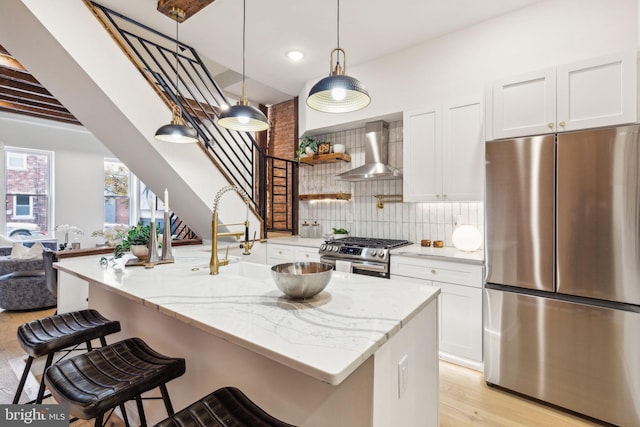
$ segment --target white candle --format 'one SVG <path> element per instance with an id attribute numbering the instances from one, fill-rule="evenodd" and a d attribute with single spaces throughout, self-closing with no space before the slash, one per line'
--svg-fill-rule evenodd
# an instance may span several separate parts
<path id="1" fill-rule="evenodd" d="M 151 209 L 151 223 L 155 223 L 156 205 L 156 198 L 154 194 Z"/>
<path id="2" fill-rule="evenodd" d="M 169 206 L 168 191 L 165 187 L 164 194 L 164 212 L 169 212 Z"/>

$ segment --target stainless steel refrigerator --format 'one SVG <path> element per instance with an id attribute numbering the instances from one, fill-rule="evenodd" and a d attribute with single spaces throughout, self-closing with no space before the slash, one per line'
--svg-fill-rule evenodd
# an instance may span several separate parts
<path id="1" fill-rule="evenodd" d="M 616 425 L 640 426 L 640 125 L 486 142 L 486 243 L 487 277 L 484 302 L 484 354 L 486 382 Z"/>

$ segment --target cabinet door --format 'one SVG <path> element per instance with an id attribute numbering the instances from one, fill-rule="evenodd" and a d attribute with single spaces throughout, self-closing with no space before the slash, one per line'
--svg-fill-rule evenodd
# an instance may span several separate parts
<path id="1" fill-rule="evenodd" d="M 443 111 L 442 177 L 443 183 L 443 200 L 464 201 L 483 201 L 484 168 L 485 164 L 484 145 L 482 126 L 483 120 L 483 110 L 480 95 L 445 104 Z"/>
<path id="2" fill-rule="evenodd" d="M 493 82 L 491 94 L 491 114 L 493 133 L 493 138 L 498 139 L 555 132 L 556 108 L 556 72 L 554 67 L 536 72 Z"/>
<path id="3" fill-rule="evenodd" d="M 294 260 L 297 262 L 320 262 L 319 248 L 301 247 L 295 247 L 295 253 Z"/>
<path id="4" fill-rule="evenodd" d="M 434 286 L 440 287 L 441 292 L 439 296 L 440 318 L 440 351 L 442 359 L 467 366 L 471 368 L 479 369 L 482 361 L 482 342 L 483 330 L 482 307 L 482 289 L 471 287 L 440 282 L 433 282 Z"/>
<path id="5" fill-rule="evenodd" d="M 557 125 L 558 131 L 582 129 L 622 124 L 635 122 L 637 118 L 636 87 L 637 60 L 635 52 L 628 52 L 621 54 L 615 54 L 570 64 L 558 67 L 557 74 Z"/>
<path id="6" fill-rule="evenodd" d="M 404 112 L 403 117 L 403 198 L 405 202 L 417 202 L 439 200 L 442 193 L 441 166 L 441 108 L 436 106 Z"/>
<path id="7" fill-rule="evenodd" d="M 272 266 L 277 264 L 293 262 L 294 260 L 294 247 L 292 246 L 267 243 L 267 264 Z"/>

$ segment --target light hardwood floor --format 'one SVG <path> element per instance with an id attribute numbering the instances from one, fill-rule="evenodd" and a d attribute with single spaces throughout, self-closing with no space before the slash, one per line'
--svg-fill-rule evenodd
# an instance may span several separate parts
<path id="1" fill-rule="evenodd" d="M 576 417 L 559 410 L 498 390 L 487 387 L 483 379 L 482 373 L 445 362 L 440 362 L 440 426 L 447 427 L 482 426 L 493 427 L 515 427 L 520 426 L 535 427 L 563 427 L 597 426 L 598 424 Z M 10 312 L 0 310 L 0 404 L 11 403 L 22 371 L 24 354 L 15 337 L 16 330 L 19 324 L 55 313 L 53 309 L 33 312 Z M 28 394 L 33 397 L 37 391 L 37 382 L 30 378 Z M 92 425 L 92 423 L 81 422 L 72 424 L 76 427 Z M 120 422 L 116 420 L 112 425 L 119 426 Z"/>

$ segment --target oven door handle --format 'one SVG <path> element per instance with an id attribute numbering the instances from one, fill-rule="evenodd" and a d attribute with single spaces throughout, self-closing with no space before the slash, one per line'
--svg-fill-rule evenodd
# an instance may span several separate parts
<path id="1" fill-rule="evenodd" d="M 355 269 L 366 270 L 376 272 L 380 272 L 385 273 L 386 271 L 386 265 L 382 264 L 365 263 L 359 262 L 351 262 L 352 270 Z"/>

